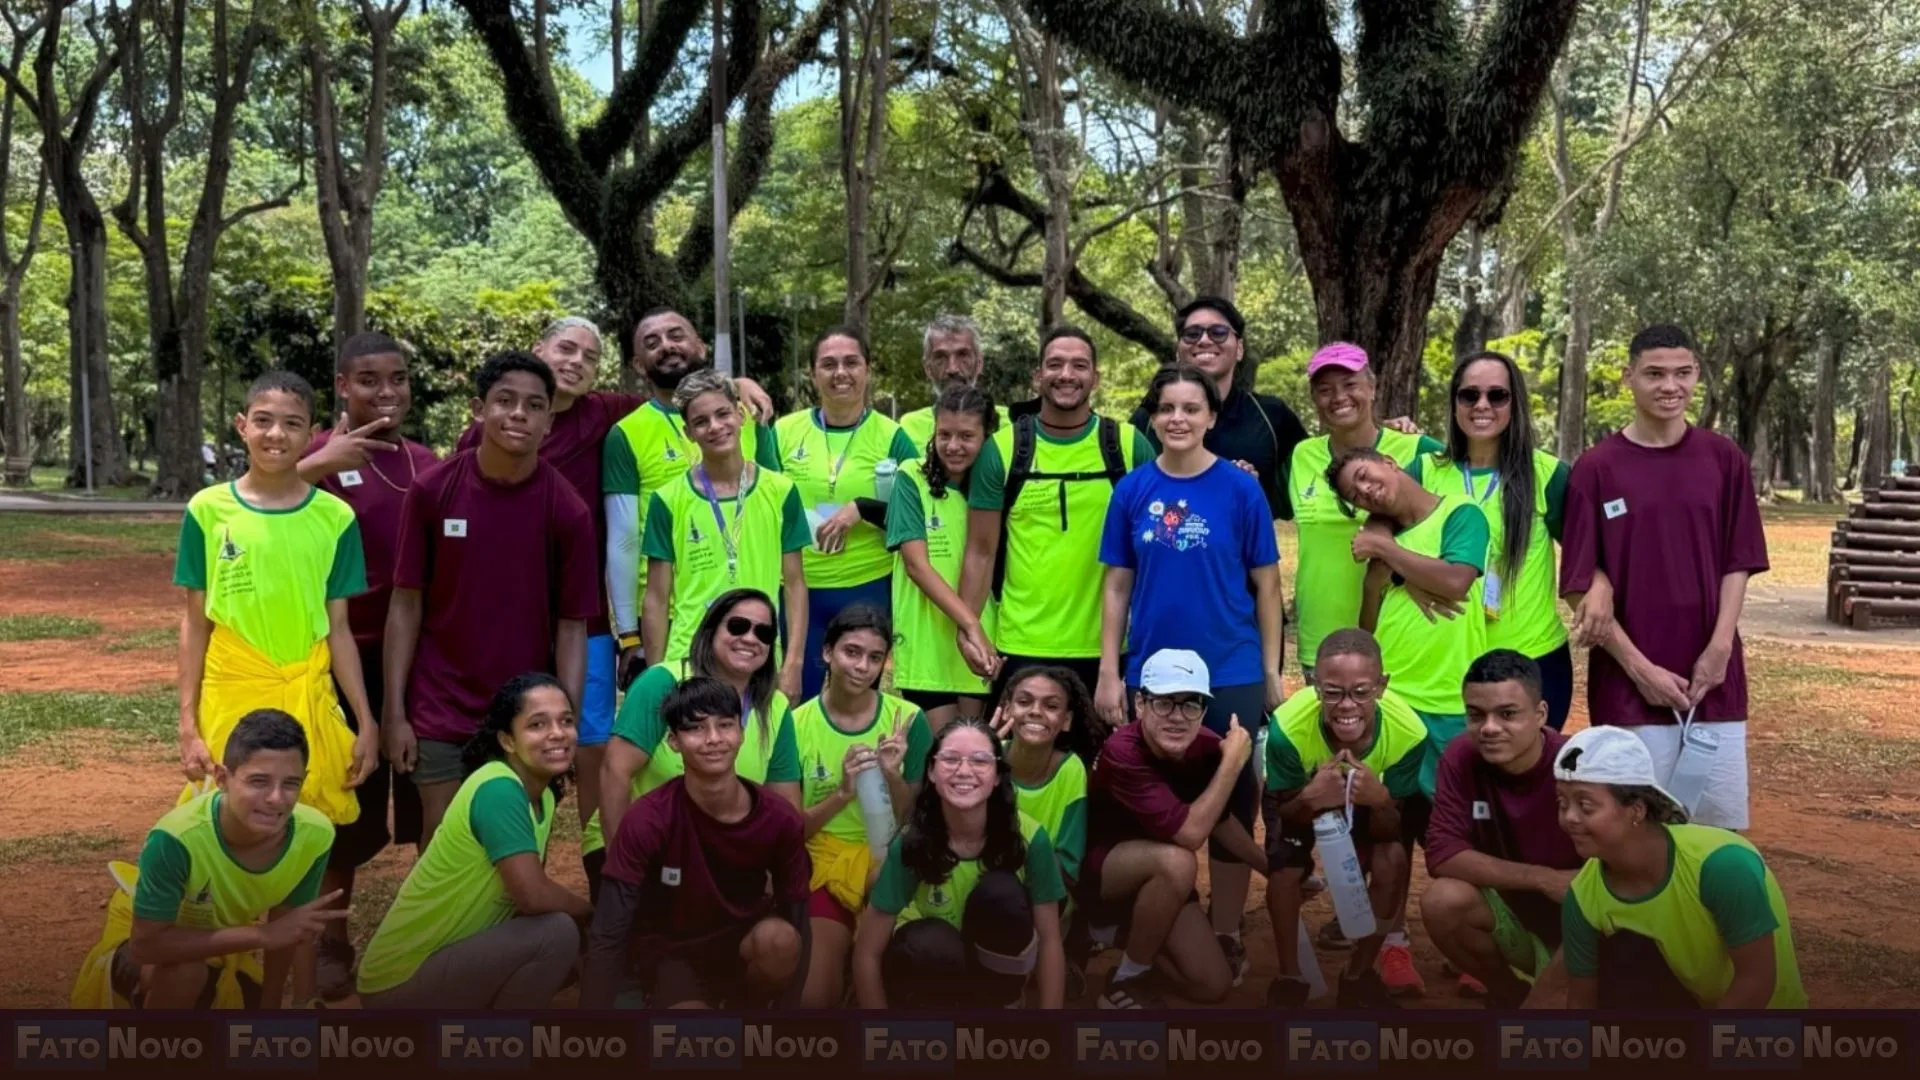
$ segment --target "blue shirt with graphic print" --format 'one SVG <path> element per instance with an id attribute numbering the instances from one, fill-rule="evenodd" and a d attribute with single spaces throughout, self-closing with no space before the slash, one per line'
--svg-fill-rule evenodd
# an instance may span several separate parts
<path id="1" fill-rule="evenodd" d="M 1264 682 L 1260 636 L 1250 576 L 1254 569 L 1278 564 L 1279 555 L 1265 497 L 1256 478 L 1222 458 L 1195 478 L 1170 477 L 1156 462 L 1135 470 L 1117 484 L 1108 508 L 1099 555 L 1101 563 L 1135 572 L 1129 612 L 1127 683 L 1138 688 L 1141 663 L 1155 652 L 1168 648 L 1191 649 L 1206 661 L 1213 687 L 1249 685 Z"/>

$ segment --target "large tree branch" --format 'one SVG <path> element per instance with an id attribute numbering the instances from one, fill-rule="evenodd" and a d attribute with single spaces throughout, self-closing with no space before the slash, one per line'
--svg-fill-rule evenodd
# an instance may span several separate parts
<path id="1" fill-rule="evenodd" d="M 220 220 L 219 231 L 223 232 L 248 217 L 274 209 L 284 208 L 288 206 L 292 195 L 298 191 L 300 184 L 296 182 L 287 187 L 283 193 L 277 196 L 240 207 Z"/>
<path id="2" fill-rule="evenodd" d="M 1455 150 L 1450 156 L 1454 183 L 1488 190 L 1504 182 L 1534 116 L 1550 74 L 1560 54 L 1579 5 L 1578 0 L 1504 0 L 1486 28 L 1450 123 Z"/>
<path id="3" fill-rule="evenodd" d="M 712 114 L 713 87 L 710 80 L 699 104 L 663 134 L 649 148 L 645 156 L 637 161 L 629 177 L 622 177 L 616 185 L 617 206 L 651 205 L 679 174 L 689 159 L 709 142 L 714 120 Z M 764 54 L 759 41 L 758 2 L 736 6 L 726 73 L 729 105 L 749 94 Z"/>
<path id="4" fill-rule="evenodd" d="M 1287 76 L 1281 72 L 1253 72 L 1251 45 L 1222 20 L 1170 10 L 1158 0 L 1020 0 L 1040 27 L 1079 49 L 1111 72 L 1155 95 L 1212 113 L 1232 123 L 1242 119 L 1249 106 L 1264 108 L 1269 102 L 1268 79 Z"/>
<path id="5" fill-rule="evenodd" d="M 614 88 L 599 119 L 583 128 L 579 135 L 580 155 L 590 169 L 603 173 L 614 158 L 630 141 L 658 96 L 665 79 L 676 69 L 677 58 L 690 32 L 707 8 L 706 0 L 665 0 L 640 42 L 633 64 L 623 73 L 616 73 Z M 756 41 L 760 1 L 734 4 L 733 42 Z M 743 9 L 749 9 L 755 33 L 739 34 Z"/>

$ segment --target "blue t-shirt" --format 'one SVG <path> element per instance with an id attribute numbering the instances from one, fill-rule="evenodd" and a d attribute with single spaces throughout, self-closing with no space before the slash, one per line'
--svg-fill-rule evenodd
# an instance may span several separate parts
<path id="1" fill-rule="evenodd" d="M 1222 458 L 1198 477 L 1170 477 L 1154 462 L 1134 471 L 1117 483 L 1108 509 L 1099 556 L 1103 564 L 1135 571 L 1129 614 L 1127 682 L 1136 688 L 1144 659 L 1164 648 L 1192 649 L 1206 661 L 1214 686 L 1237 686 L 1264 682 L 1261 643 L 1250 576 L 1254 569 L 1277 564 L 1279 555 L 1265 498 L 1257 479 Z"/>

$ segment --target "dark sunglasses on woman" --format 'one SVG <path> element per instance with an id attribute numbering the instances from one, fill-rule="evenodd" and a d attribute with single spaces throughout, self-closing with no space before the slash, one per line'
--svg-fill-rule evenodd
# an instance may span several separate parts
<path id="1" fill-rule="evenodd" d="M 1479 387 L 1460 387 L 1455 394 L 1455 399 L 1459 404 L 1471 407 L 1480 403 L 1483 392 Z M 1489 406 L 1500 407 L 1509 404 L 1511 397 L 1510 391 L 1504 388 L 1494 387 L 1486 390 L 1484 394 Z"/>
<path id="2" fill-rule="evenodd" d="M 743 616 L 730 616 L 725 620 L 724 627 L 729 634 L 735 637 L 745 636 L 750 632 L 760 643 L 771 645 L 775 642 L 777 635 L 776 627 L 772 624 L 755 622 Z"/>

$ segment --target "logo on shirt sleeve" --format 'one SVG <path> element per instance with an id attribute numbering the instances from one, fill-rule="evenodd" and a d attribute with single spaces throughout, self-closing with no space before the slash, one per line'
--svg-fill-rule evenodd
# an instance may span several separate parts
<path id="1" fill-rule="evenodd" d="M 1612 520 L 1624 516 L 1627 512 L 1627 504 L 1625 498 L 1617 498 L 1604 503 L 1604 512 L 1607 519 Z"/>
<path id="2" fill-rule="evenodd" d="M 458 519 L 450 518 L 443 521 L 443 535 L 447 537 L 462 538 L 468 536 L 468 523 L 466 519 Z"/>
<path id="3" fill-rule="evenodd" d="M 1480 821 L 1492 821 L 1491 807 L 1487 801 L 1477 800 L 1472 803 L 1471 811 L 1473 820 Z"/>
<path id="4" fill-rule="evenodd" d="M 339 474 L 339 482 L 342 487 L 350 487 L 359 486 L 364 482 L 361 473 L 357 470 L 346 470 Z"/>
<path id="5" fill-rule="evenodd" d="M 682 871 L 679 867 L 663 866 L 661 872 L 661 880 L 664 885 L 671 887 L 677 887 L 682 881 Z"/>

